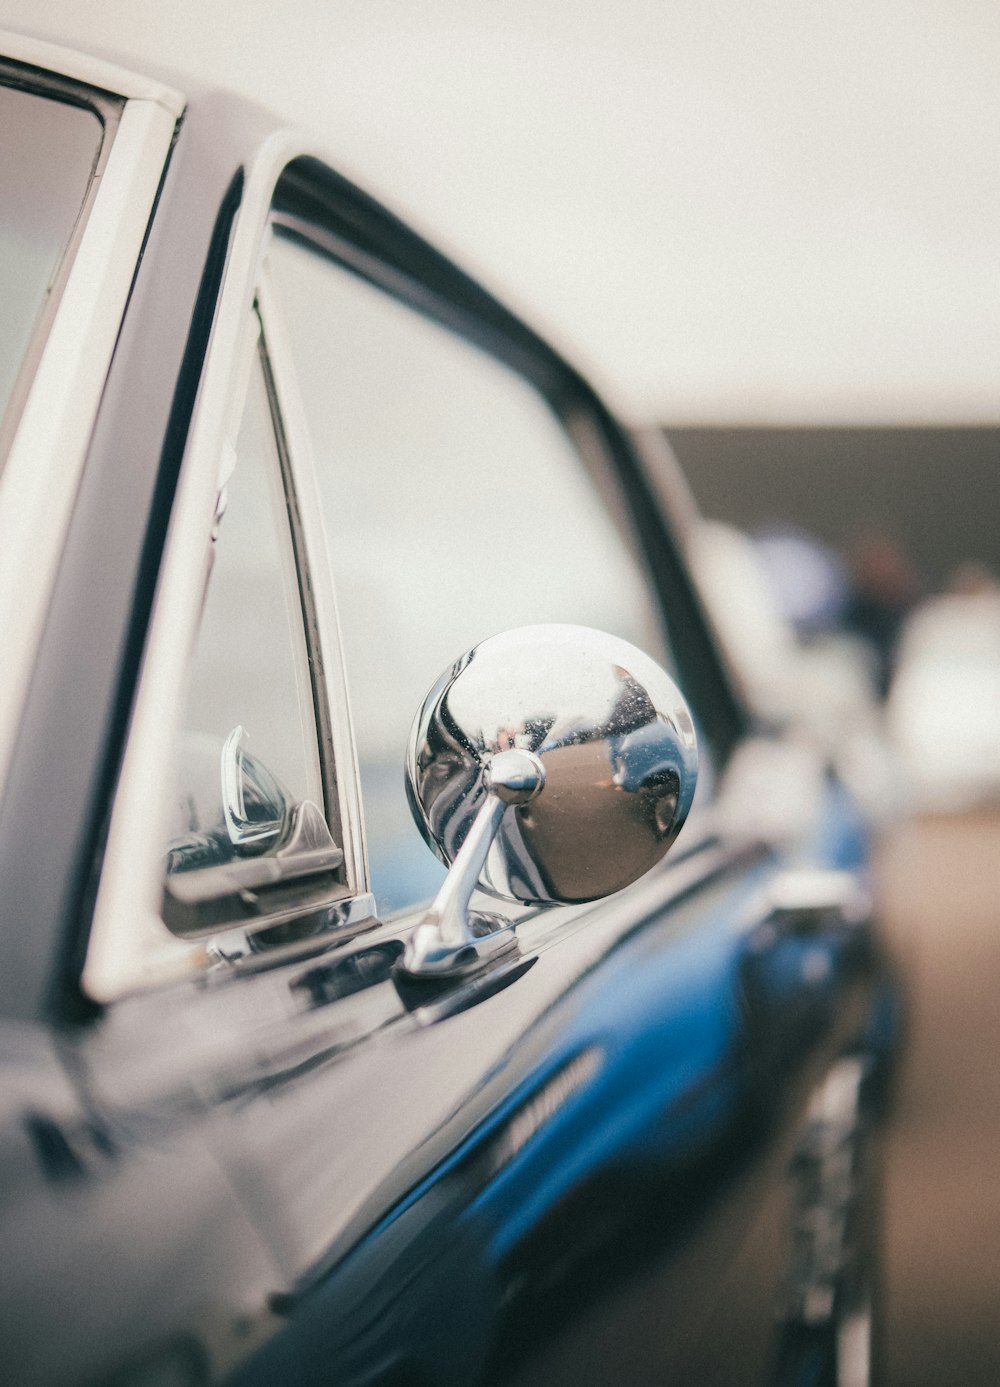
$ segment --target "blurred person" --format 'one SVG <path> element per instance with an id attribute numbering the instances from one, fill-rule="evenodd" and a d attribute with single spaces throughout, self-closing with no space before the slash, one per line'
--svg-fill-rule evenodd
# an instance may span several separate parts
<path id="1" fill-rule="evenodd" d="M 860 537 L 851 548 L 850 565 L 853 590 L 845 615 L 846 625 L 868 642 L 873 653 L 875 665 L 875 684 L 881 698 L 886 699 L 892 678 L 900 638 L 905 620 L 919 600 L 920 588 L 915 571 L 899 542 L 884 533 L 870 533 Z"/>
<path id="2" fill-rule="evenodd" d="M 806 531 L 789 526 L 773 526 L 758 531 L 752 538 L 783 617 L 802 641 L 841 628 L 850 597 L 850 581 L 844 562 L 836 551 Z"/>

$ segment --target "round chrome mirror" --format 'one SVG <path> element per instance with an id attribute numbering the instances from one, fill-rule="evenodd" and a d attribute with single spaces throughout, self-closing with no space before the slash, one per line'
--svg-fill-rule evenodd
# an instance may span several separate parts
<path id="1" fill-rule="evenodd" d="M 448 669 L 427 695 L 411 731 L 406 768 L 410 804 L 425 839 L 443 862 L 451 866 L 487 800 L 496 806 L 498 824 L 479 877 L 479 886 L 497 896 L 532 904 L 592 902 L 628 885 L 662 858 L 684 823 L 694 795 L 697 769 L 696 741 L 690 713 L 675 683 L 650 657 L 621 639 L 585 627 L 539 624 L 487 638 Z"/>

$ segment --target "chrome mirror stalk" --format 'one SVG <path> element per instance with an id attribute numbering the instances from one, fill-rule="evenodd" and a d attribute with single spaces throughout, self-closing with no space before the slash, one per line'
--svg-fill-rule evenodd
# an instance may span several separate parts
<path id="1" fill-rule="evenodd" d="M 413 976 L 448 976 L 475 969 L 487 960 L 516 946 L 513 927 L 492 917 L 470 916 L 469 905 L 507 807 L 529 803 L 544 787 L 545 771 L 540 759 L 531 752 L 514 749 L 496 753 L 486 765 L 483 781 L 486 795 L 445 880 L 425 916 L 409 938 L 400 967 Z"/>

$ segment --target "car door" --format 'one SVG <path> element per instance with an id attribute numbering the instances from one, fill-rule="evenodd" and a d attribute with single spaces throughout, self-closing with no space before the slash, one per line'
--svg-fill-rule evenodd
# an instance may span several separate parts
<path id="1" fill-rule="evenodd" d="M 812 1093 L 812 1131 L 836 1128 L 853 1160 L 857 1086 L 845 1070 L 832 1097 L 823 1075 L 865 1032 L 866 915 L 852 875 L 864 866 L 856 815 L 807 750 L 749 742 L 682 568 L 623 434 L 584 382 L 526 328 L 376 204 L 239 107 L 189 106 L 128 312 L 95 432 L 70 545 L 35 674 L 62 670 L 27 723 L 17 765 L 88 771 L 86 871 L 53 837 L 50 898 L 63 883 L 62 938 L 37 1033 L 58 1051 L 68 1087 L 56 1109 L 10 1103 L 32 1181 L 27 1225 L 7 1221 L 9 1308 L 25 1380 L 463 1382 L 479 1380 L 768 1380 L 840 1326 L 814 1282 L 842 1305 L 848 1234 L 824 1241 L 825 1261 L 794 1232 L 832 1181 L 809 1166 L 809 1198 L 785 1178 Z M 497 626 L 543 619 L 597 623 L 633 637 L 675 670 L 702 730 L 702 791 L 687 829 L 663 867 L 598 905 L 517 911 L 518 963 L 426 986 L 399 973 L 400 955 L 441 875 L 406 819 L 401 790 L 406 723 L 437 673 Z M 83 650 L 68 637 L 85 588 L 64 578 L 106 565 L 97 500 L 148 456 L 150 488 L 114 558 L 130 558 L 111 675 L 97 654 L 114 633 L 106 610 Z M 107 674 L 103 711 L 53 758 L 51 727 L 73 725 Z M 31 1326 L 71 1300 L 62 1339 L 42 1346 Z M 28 842 L 34 800 L 8 794 L 8 815 Z"/>

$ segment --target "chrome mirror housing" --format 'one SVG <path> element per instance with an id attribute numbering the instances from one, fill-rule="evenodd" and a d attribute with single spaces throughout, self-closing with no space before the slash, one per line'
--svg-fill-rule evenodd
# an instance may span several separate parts
<path id="1" fill-rule="evenodd" d="M 589 628 L 565 625 L 539 625 L 510 631 L 485 640 L 450 667 L 428 693 L 413 725 L 406 760 L 407 791 L 416 821 L 430 847 L 453 870 L 412 941 L 403 966 L 413 973 L 448 972 L 478 965 L 486 954 L 513 943 L 511 929 L 494 930 L 468 918 L 468 898 L 476 887 L 507 900 L 536 905 L 591 902 L 627 886 L 661 859 L 684 823 L 693 798 L 697 772 L 696 740 L 689 710 L 674 682 L 650 657 L 623 640 Z"/>

